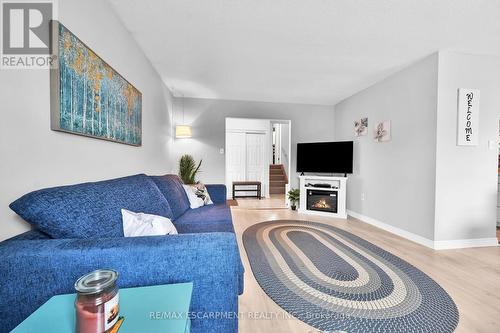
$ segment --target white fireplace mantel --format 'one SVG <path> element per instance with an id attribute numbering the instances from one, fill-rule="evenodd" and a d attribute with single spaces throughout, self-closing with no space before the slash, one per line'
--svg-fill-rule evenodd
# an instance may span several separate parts
<path id="1" fill-rule="evenodd" d="M 346 199 L 347 177 L 321 176 L 306 176 L 299 176 L 300 182 L 300 190 L 299 213 L 320 215 L 321 216 L 333 217 L 347 219 L 346 204 Z M 321 211 L 311 210 L 307 209 L 307 191 L 308 189 L 324 191 L 337 191 L 337 213 Z M 318 183 L 331 185 L 331 187 L 317 187 L 307 186 L 307 184 L 318 184 Z"/>

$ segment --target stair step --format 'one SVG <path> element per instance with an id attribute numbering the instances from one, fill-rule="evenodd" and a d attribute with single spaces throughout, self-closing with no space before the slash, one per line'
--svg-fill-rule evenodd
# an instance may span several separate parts
<path id="1" fill-rule="evenodd" d="M 284 172 L 283 165 L 279 164 L 271 164 L 270 166 L 269 179 L 270 183 L 269 184 L 269 193 L 272 194 L 284 194 L 285 192 L 286 179 L 286 175 Z"/>

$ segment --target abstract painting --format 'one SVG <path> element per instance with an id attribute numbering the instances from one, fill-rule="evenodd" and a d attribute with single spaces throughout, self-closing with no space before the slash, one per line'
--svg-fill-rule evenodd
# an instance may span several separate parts
<path id="1" fill-rule="evenodd" d="M 355 136 L 358 137 L 367 135 L 368 131 L 368 119 L 369 118 L 365 117 L 357 120 L 355 120 L 354 124 Z"/>
<path id="2" fill-rule="evenodd" d="M 377 142 L 386 142 L 391 140 L 391 122 L 389 121 L 384 121 L 376 124 L 374 128 L 374 140 Z"/>
<path id="3" fill-rule="evenodd" d="M 140 92 L 94 52 L 58 21 L 53 21 L 52 28 L 52 51 L 57 57 L 57 66 L 51 69 L 51 128 L 55 130 L 117 142 L 136 146 L 140 146 L 142 142 L 142 96 Z"/>

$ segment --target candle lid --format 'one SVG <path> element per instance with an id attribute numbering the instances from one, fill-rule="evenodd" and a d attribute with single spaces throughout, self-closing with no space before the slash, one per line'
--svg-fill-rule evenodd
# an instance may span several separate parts
<path id="1" fill-rule="evenodd" d="M 75 288 L 79 293 L 84 294 L 94 294 L 99 293 L 105 290 L 114 285 L 118 277 L 118 272 L 114 270 L 104 269 L 99 269 L 84 275 L 77 280 L 75 284 Z"/>

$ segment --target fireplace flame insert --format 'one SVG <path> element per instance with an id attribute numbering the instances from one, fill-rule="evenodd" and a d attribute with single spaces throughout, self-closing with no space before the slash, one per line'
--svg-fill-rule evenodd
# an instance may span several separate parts
<path id="1" fill-rule="evenodd" d="M 307 210 L 311 210 L 320 211 L 326 212 L 337 213 L 338 203 L 338 191 L 314 190 L 307 190 Z"/>

